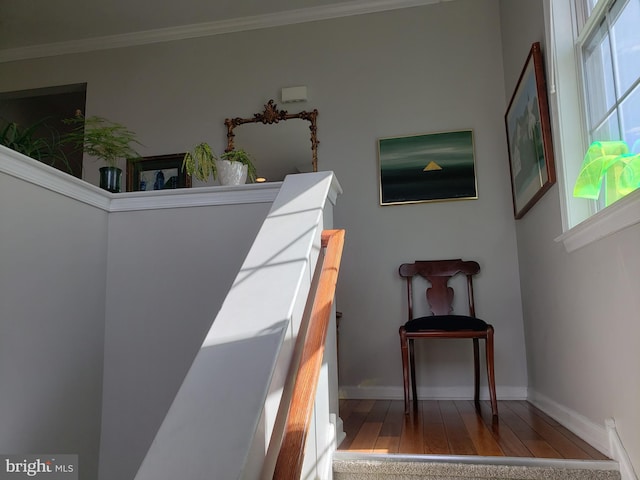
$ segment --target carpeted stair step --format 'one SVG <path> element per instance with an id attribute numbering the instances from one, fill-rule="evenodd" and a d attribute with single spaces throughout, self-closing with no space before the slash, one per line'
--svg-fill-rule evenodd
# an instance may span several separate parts
<path id="1" fill-rule="evenodd" d="M 449 456 L 414 455 L 387 455 L 335 452 L 333 463 L 333 480 L 340 480 L 464 480 L 480 480 L 488 479 L 511 480 L 620 480 L 620 474 L 617 462 L 611 461 L 593 461 L 542 459 L 505 457 Z"/>

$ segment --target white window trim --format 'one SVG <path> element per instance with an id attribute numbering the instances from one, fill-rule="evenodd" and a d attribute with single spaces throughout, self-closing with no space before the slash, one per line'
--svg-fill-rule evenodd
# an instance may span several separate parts
<path id="1" fill-rule="evenodd" d="M 640 190 L 636 190 L 608 207 L 593 215 L 584 221 L 560 235 L 555 240 L 563 243 L 567 251 L 571 252 L 626 228 L 640 223 Z"/>
<path id="2" fill-rule="evenodd" d="M 576 178 L 580 166 L 580 162 L 565 162 L 564 159 L 583 156 L 585 143 L 583 123 L 584 101 L 581 94 L 582 88 L 579 78 L 581 68 L 574 44 L 575 24 L 571 3 L 564 0 L 548 0 L 544 1 L 545 25 L 547 32 L 545 56 L 550 74 L 549 82 L 550 90 L 549 99 L 559 186 L 563 233 L 554 240 L 563 243 L 569 253 L 623 229 L 640 223 L 640 191 L 636 191 L 595 214 L 588 202 L 573 197 L 573 185 L 567 178 Z M 568 21 L 573 26 L 573 30 L 566 27 Z"/>

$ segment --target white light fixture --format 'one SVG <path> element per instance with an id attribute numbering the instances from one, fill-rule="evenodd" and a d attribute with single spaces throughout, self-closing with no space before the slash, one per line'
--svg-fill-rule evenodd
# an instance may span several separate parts
<path id="1" fill-rule="evenodd" d="M 283 103 L 302 102 L 307 100 L 307 86 L 295 86 L 293 87 L 288 87 L 282 88 L 281 93 L 281 102 Z"/>

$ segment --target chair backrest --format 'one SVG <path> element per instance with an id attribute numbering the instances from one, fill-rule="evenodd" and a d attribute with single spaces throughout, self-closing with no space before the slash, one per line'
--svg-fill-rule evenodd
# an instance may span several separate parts
<path id="1" fill-rule="evenodd" d="M 479 263 L 472 261 L 464 261 L 460 259 L 451 259 L 449 260 L 417 261 L 403 264 L 399 267 L 399 274 L 406 278 L 409 320 L 413 319 L 413 280 L 415 276 L 420 276 L 428 280 L 431 286 L 426 289 L 426 298 L 433 315 L 449 315 L 453 310 L 454 289 L 449 286 L 449 279 L 458 274 L 464 274 L 466 279 L 468 298 L 469 315 L 475 317 L 475 312 L 472 277 L 480 271 Z"/>

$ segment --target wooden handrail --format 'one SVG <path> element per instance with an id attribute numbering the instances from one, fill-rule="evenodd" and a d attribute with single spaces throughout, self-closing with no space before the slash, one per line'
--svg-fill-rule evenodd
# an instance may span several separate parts
<path id="1" fill-rule="evenodd" d="M 344 241 L 344 230 L 324 230 L 321 238 L 322 246 L 326 249 L 322 269 L 305 339 L 298 369 L 296 375 L 283 438 L 273 477 L 274 480 L 294 480 L 300 478 L 304 459 L 304 449 L 312 415 L 319 376 L 323 358 L 327 332 L 333 303 Z"/>

